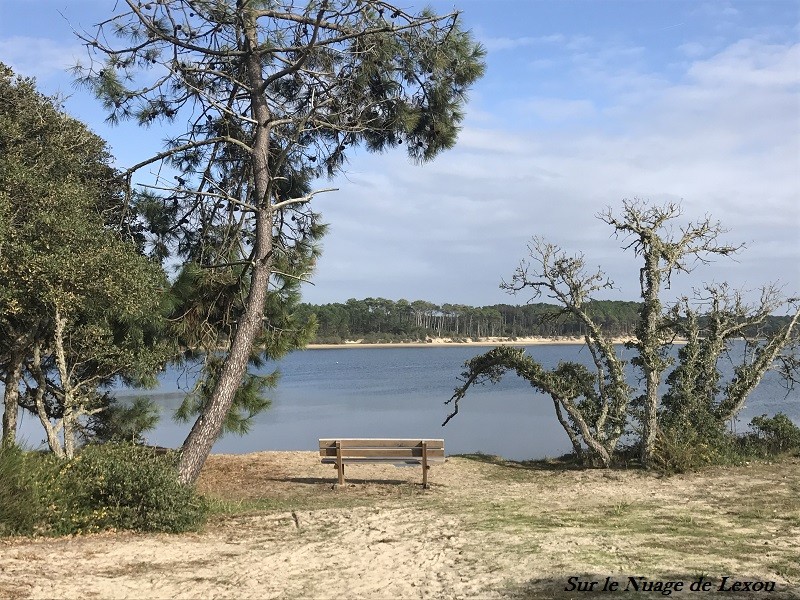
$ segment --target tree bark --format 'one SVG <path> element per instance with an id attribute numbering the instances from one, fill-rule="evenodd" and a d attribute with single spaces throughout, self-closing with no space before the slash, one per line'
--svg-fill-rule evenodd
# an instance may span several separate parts
<path id="1" fill-rule="evenodd" d="M 7 447 L 12 446 L 16 443 L 17 424 L 19 405 L 19 388 L 25 356 L 25 353 L 16 348 L 11 353 L 8 370 L 4 382 L 4 410 L 2 422 L 2 444 Z"/>
<path id="2" fill-rule="evenodd" d="M 664 368 L 662 359 L 659 355 L 660 345 L 658 326 L 661 318 L 661 306 L 659 297 L 662 272 L 659 266 L 659 249 L 651 240 L 645 252 L 645 265 L 640 274 L 643 304 L 638 335 L 641 367 L 645 375 L 645 388 L 643 424 L 640 453 L 640 459 L 643 466 L 648 469 L 652 461 L 658 427 L 659 385 L 661 374 Z"/>
<path id="3" fill-rule="evenodd" d="M 37 343 L 34 347 L 30 370 L 37 384 L 37 388 L 34 393 L 34 398 L 37 414 L 45 430 L 49 446 L 51 450 L 57 457 L 61 459 L 65 458 L 65 454 L 64 449 L 58 438 L 58 427 L 52 425 L 46 411 L 44 400 L 47 384 L 46 378 L 42 368 L 41 353 L 41 343 Z"/>
<path id="4" fill-rule="evenodd" d="M 579 462 L 583 463 L 585 459 L 584 455 L 584 451 L 580 443 L 578 436 L 569 423 L 565 418 L 561 409 L 561 401 L 556 397 L 552 397 L 557 418 L 570 439 L 575 455 Z"/>
<path id="5" fill-rule="evenodd" d="M 71 382 L 64 346 L 64 332 L 67 319 L 61 316 L 60 310 L 56 307 L 55 317 L 54 348 L 57 368 L 59 375 L 63 396 L 63 412 L 62 421 L 64 445 L 64 454 L 69 460 L 75 456 L 75 439 L 77 427 L 77 418 L 78 402 L 75 396 L 76 392 Z"/>
<path id="6" fill-rule="evenodd" d="M 245 304 L 245 310 L 235 332 L 230 350 L 225 359 L 213 393 L 203 414 L 198 418 L 183 445 L 178 469 L 179 481 L 192 486 L 199 476 L 203 465 L 222 430 L 225 418 L 232 404 L 236 391 L 245 375 L 254 340 L 263 327 L 264 310 L 271 269 L 272 245 L 272 216 L 270 204 L 269 131 L 271 114 L 265 99 L 260 91 L 264 82 L 260 55 L 255 51 L 258 45 L 255 17 L 249 8 L 240 0 L 239 4 L 244 22 L 245 48 L 248 52 L 245 58 L 245 66 L 252 103 L 252 118 L 257 122 L 253 149 L 253 182 L 257 207 L 254 263 L 252 267 L 249 292 Z"/>
<path id="7" fill-rule="evenodd" d="M 644 420 L 642 438 L 642 444 L 640 457 L 642 464 L 645 468 L 649 468 L 651 463 L 655 447 L 656 434 L 658 430 L 658 407 L 659 403 L 658 390 L 658 385 L 660 378 L 660 372 L 653 370 L 647 372 L 646 383 L 646 392 L 644 411 Z"/>
<path id="8" fill-rule="evenodd" d="M 561 404 L 567 412 L 573 419 L 580 429 L 582 437 L 588 448 L 587 452 L 596 466 L 598 461 L 601 466 L 605 468 L 609 468 L 611 464 L 611 455 L 609 451 L 592 433 L 583 416 L 575 405 L 571 401 L 561 400 Z"/>
<path id="9" fill-rule="evenodd" d="M 730 385 L 726 397 L 717 411 L 717 417 L 720 422 L 725 422 L 734 418 L 742 409 L 750 393 L 755 389 L 780 353 L 790 340 L 793 330 L 800 320 L 800 310 L 796 310 L 790 322 L 763 348 L 755 361 L 750 365 L 742 370 Z"/>

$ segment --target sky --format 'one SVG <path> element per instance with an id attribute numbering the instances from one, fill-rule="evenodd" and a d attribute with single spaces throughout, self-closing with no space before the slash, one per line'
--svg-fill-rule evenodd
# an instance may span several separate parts
<path id="1" fill-rule="evenodd" d="M 639 198 L 655 203 L 680 202 L 685 213 L 678 224 L 711 216 L 728 230 L 724 241 L 747 246 L 735 259 L 724 258 L 673 279 L 664 299 L 690 294 L 706 282 L 727 282 L 753 300 L 760 285 L 778 281 L 787 296 L 800 295 L 800 3 L 793 0 L 691 1 L 455 0 L 431 4 L 438 11 L 462 10 L 461 21 L 487 49 L 487 75 L 472 88 L 458 145 L 427 165 L 413 165 L 401 150 L 378 155 L 354 153 L 342 176 L 318 186 L 339 188 L 315 198 L 316 207 L 330 227 L 312 284 L 304 286 L 304 300 L 314 303 L 343 302 L 350 298 L 377 297 L 475 305 L 527 302 L 531 294 L 507 295 L 498 285 L 512 275 L 533 236 L 539 236 L 573 254 L 583 253 L 590 268 L 602 267 L 616 285 L 599 298 L 637 300 L 640 262 L 596 215 L 608 207 L 619 213 L 623 199 Z M 0 0 L 0 59 L 21 74 L 35 77 L 42 93 L 65 95 L 64 109 L 107 140 L 121 169 L 161 150 L 159 130 L 138 130 L 134 125 L 109 126 L 97 100 L 74 87 L 67 69 L 86 55 L 72 32 L 109 17 L 115 3 L 108 0 Z M 413 0 L 400 0 L 402 8 L 423 8 Z"/>

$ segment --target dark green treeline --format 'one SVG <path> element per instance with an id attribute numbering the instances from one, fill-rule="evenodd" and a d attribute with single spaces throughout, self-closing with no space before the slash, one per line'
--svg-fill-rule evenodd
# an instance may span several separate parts
<path id="1" fill-rule="evenodd" d="M 318 325 L 316 343 L 340 343 L 349 339 L 362 339 L 367 342 L 424 340 L 428 337 L 447 337 L 456 339 L 492 337 L 567 336 L 583 336 L 582 324 L 568 316 L 561 316 L 557 306 L 541 303 L 516 306 L 504 304 L 480 307 L 457 304 L 437 304 L 422 300 L 410 301 L 402 299 L 395 301 L 379 298 L 369 298 L 361 300 L 351 299 L 346 302 L 320 305 L 302 304 L 298 309 L 302 318 L 316 315 Z M 627 336 L 633 334 L 640 303 L 616 301 L 596 301 L 591 304 L 592 315 L 610 336 Z"/>
<path id="2" fill-rule="evenodd" d="M 395 301 L 382 298 L 367 298 L 362 300 L 351 299 L 346 302 L 317 305 L 305 303 L 299 305 L 297 316 L 304 320 L 314 315 L 318 323 L 315 343 L 341 343 L 346 340 L 361 339 L 368 343 L 410 341 L 423 341 L 429 337 L 448 337 L 457 341 L 469 338 L 502 337 L 568 337 L 581 336 L 585 333 L 582 324 L 568 314 L 563 314 L 557 306 L 544 303 L 536 303 L 517 306 L 505 304 L 477 307 L 459 304 L 437 304 L 422 300 L 410 301 L 403 299 Z M 641 303 L 628 301 L 594 301 L 589 304 L 591 317 L 609 337 L 624 337 L 633 336 Z M 774 316 L 769 318 L 759 331 L 751 331 L 752 336 L 777 329 L 785 321 L 785 317 Z"/>

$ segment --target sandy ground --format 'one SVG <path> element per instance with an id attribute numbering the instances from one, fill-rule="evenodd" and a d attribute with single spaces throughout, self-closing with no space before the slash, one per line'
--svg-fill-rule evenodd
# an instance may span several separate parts
<path id="1" fill-rule="evenodd" d="M 568 592 L 571 577 L 597 582 L 595 593 L 608 578 L 632 589 L 628 577 L 683 581 L 686 587 L 702 576 L 714 584 L 711 592 L 670 594 L 674 598 L 729 598 L 719 587 L 722 578 L 776 583 L 776 593 L 734 594 L 740 598 L 800 598 L 800 459 L 664 478 L 636 471 L 568 470 L 542 465 L 453 458 L 431 470 L 432 489 L 421 490 L 419 468 L 372 465 L 348 467 L 348 485 L 334 490 L 335 469 L 320 464 L 314 452 L 268 452 L 245 455 L 210 457 L 199 484 L 204 493 L 251 507 L 246 514 L 213 518 L 202 532 L 180 535 L 113 533 L 69 538 L 0 540 L 0 597 L 33 598 L 588 598 L 600 594 Z M 616 592 L 602 597 L 663 598 L 663 593 Z"/>
<path id="2" fill-rule="evenodd" d="M 485 337 L 487 338 L 471 339 L 467 341 L 455 341 L 450 338 L 431 338 L 426 342 L 363 343 L 361 339 L 348 341 L 341 344 L 308 344 L 305 349 L 309 349 L 368 348 L 422 347 L 459 346 L 490 347 L 501 345 L 529 346 L 536 345 L 566 345 L 585 344 L 584 337 L 558 337 L 554 338 L 544 337 L 520 337 L 512 340 L 504 337 Z M 630 338 L 614 338 L 612 343 L 619 344 L 625 343 Z"/>

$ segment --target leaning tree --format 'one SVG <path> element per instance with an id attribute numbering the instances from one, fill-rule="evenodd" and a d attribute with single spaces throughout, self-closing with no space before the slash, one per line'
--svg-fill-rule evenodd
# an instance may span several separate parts
<path id="1" fill-rule="evenodd" d="M 218 274 L 232 282 L 217 298 L 223 304 L 240 294 L 239 311 L 228 311 L 212 302 L 208 313 L 227 317 L 226 356 L 214 374 L 214 385 L 182 449 L 178 473 L 183 481 L 193 483 L 219 434 L 252 355 L 253 346 L 265 328 L 264 311 L 270 288 L 276 281 L 307 276 L 297 266 L 309 265 L 317 217 L 310 209 L 313 180 L 340 172 L 351 149 L 361 145 L 374 152 L 404 144 L 410 159 L 423 163 L 455 143 L 468 88 L 483 73 L 483 49 L 458 25 L 459 14 L 414 13 L 378 0 L 160 0 L 149 2 L 126 0 L 122 11 L 99 24 L 95 30 L 77 33 L 88 48 L 91 63 L 76 68 L 79 79 L 101 98 L 112 122 L 130 118 L 145 126 L 163 123 L 170 136 L 161 152 L 129 168 L 129 176 L 150 165 L 154 176 L 141 199 L 155 234 L 154 247 L 161 256 L 174 251 L 183 261 Z"/>
<path id="2" fill-rule="evenodd" d="M 467 362 L 461 384 L 447 403 L 455 405 L 445 424 L 459 411 L 459 405 L 472 385 L 497 381 L 511 369 L 553 400 L 558 418 L 568 434 L 577 455 L 591 463 L 608 466 L 619 443 L 629 427 L 637 434 L 642 465 L 649 467 L 655 462 L 658 436 L 664 433 L 700 440 L 720 431 L 744 407 L 744 402 L 770 369 L 778 370 L 790 384 L 798 375 L 796 327 L 800 316 L 797 300 L 784 298 L 775 284 L 762 287 L 758 301 L 748 304 L 740 293 L 725 285 L 708 285 L 696 292 L 694 299 L 682 298 L 673 307 L 663 307 L 662 294 L 675 274 L 691 272 L 699 264 L 707 264 L 714 256 L 729 256 L 742 248 L 719 241 L 725 229 L 709 218 L 677 225 L 683 211 L 678 203 L 655 205 L 640 200 L 624 201 L 620 216 L 609 208 L 598 215 L 643 262 L 639 272 L 641 300 L 634 339 L 627 343 L 641 386 L 629 386 L 623 359 L 592 316 L 591 297 L 612 284 L 601 271 L 587 271 L 583 255 L 570 256 L 561 249 L 536 237 L 529 247 L 530 260 L 523 261 L 510 282 L 501 286 L 511 292 L 532 291 L 534 299 L 545 295 L 561 306 L 552 316 L 571 315 L 583 323 L 593 370 L 583 364 L 566 362 L 549 371 L 522 351 L 502 346 Z M 737 342 L 745 348 L 726 380 L 720 366 Z M 767 332 L 763 326 L 771 314 L 783 310 L 789 311 L 782 328 Z M 685 340 L 675 359 L 671 347 L 678 336 Z"/>
<path id="3" fill-rule="evenodd" d="M 603 332 L 591 313 L 592 295 L 613 285 L 601 270 L 589 271 L 583 255 L 569 255 L 562 248 L 535 237 L 528 248 L 530 259 L 522 262 L 509 283 L 505 282 L 500 286 L 513 294 L 529 288 L 535 298 L 544 296 L 557 301 L 562 306 L 547 317 L 555 320 L 568 316 L 577 320 L 583 327 L 585 340 L 594 364 L 594 371 L 577 362 L 562 362 L 554 369 L 548 370 L 520 349 L 502 346 L 467 362 L 462 384 L 448 402 L 453 404 L 453 411 L 442 425 L 446 424 L 459 412 L 459 404 L 471 386 L 488 382 L 498 382 L 507 371 L 513 371 L 526 380 L 538 391 L 551 397 L 558 420 L 567 433 L 576 456 L 584 463 L 600 466 L 610 466 L 616 447 L 625 430 L 631 391 L 625 376 L 625 363 L 617 354 L 612 342 Z"/>

